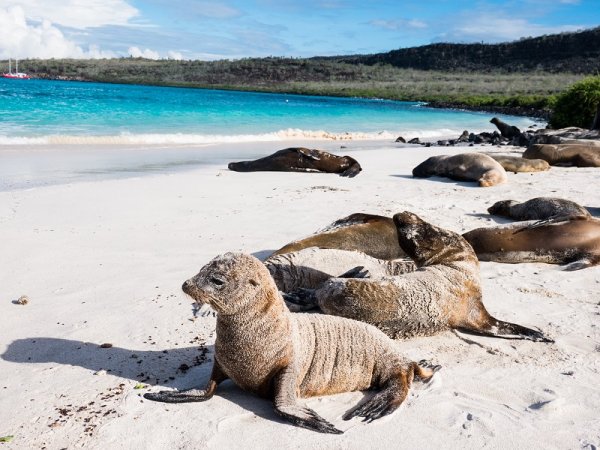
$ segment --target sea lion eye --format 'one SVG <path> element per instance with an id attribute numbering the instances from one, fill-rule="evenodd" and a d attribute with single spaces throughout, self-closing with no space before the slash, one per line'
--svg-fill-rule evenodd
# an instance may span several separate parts
<path id="1" fill-rule="evenodd" d="M 225 280 L 222 279 L 214 276 L 211 276 L 208 281 L 218 287 L 220 287 L 224 285 L 225 284 Z"/>

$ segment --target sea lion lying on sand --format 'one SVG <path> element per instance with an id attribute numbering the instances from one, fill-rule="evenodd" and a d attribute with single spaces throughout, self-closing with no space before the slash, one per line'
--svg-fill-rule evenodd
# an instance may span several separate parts
<path id="1" fill-rule="evenodd" d="M 338 317 L 310 314 L 293 314 L 288 311 L 266 267 L 257 259 L 249 255 L 228 253 L 214 259 L 200 270 L 198 274 L 184 283 L 183 290 L 199 303 L 209 303 L 217 312 L 216 337 L 214 363 L 210 379 L 205 389 L 193 389 L 185 391 L 165 391 L 144 394 L 147 399 L 172 403 L 204 401 L 212 397 L 219 383 L 229 378 L 241 388 L 264 397 L 273 398 L 275 410 L 281 417 L 299 426 L 321 432 L 338 434 L 342 432 L 311 409 L 298 404 L 298 397 L 309 397 L 376 388 L 381 390 L 367 401 L 347 412 L 343 417 L 345 421 L 357 416 L 371 421 L 391 413 L 406 399 L 413 377 L 427 382 L 439 367 L 422 367 L 401 355 L 393 342 L 379 330 L 367 324 Z"/>
<path id="2" fill-rule="evenodd" d="M 362 252 L 333 249 L 321 249 L 312 247 L 294 252 L 271 256 L 264 263 L 269 270 L 279 290 L 283 292 L 291 292 L 301 288 L 314 289 L 319 287 L 330 278 L 342 275 L 359 266 L 368 271 L 371 277 L 376 277 L 390 275 L 397 275 L 413 271 L 417 269 L 413 261 L 407 259 L 385 260 L 373 258 Z"/>
<path id="3" fill-rule="evenodd" d="M 515 324 L 498 320 L 490 315 L 483 304 L 478 259 L 470 245 L 459 234 L 429 224 L 410 212 L 395 214 L 393 219 L 398 229 L 399 243 L 403 249 L 416 263 L 418 270 L 398 276 L 386 276 L 378 278 L 333 278 L 324 283 L 322 287 L 313 292 L 303 291 L 298 294 L 298 303 L 315 303 L 325 313 L 359 320 L 375 325 L 392 338 L 405 338 L 415 336 L 429 336 L 448 329 L 459 329 L 484 335 L 506 338 L 525 339 L 548 342 L 541 332 Z"/>
<path id="4" fill-rule="evenodd" d="M 551 165 L 570 165 L 578 167 L 600 167 L 600 147 L 584 145 L 558 144 L 559 145 L 545 144 L 536 144 L 529 147 L 523 154 L 523 158 L 532 159 L 542 159 L 546 161 Z"/>
<path id="5" fill-rule="evenodd" d="M 520 156 L 511 156 L 494 154 L 488 153 L 489 156 L 495 160 L 507 171 L 515 173 L 524 172 L 536 172 L 545 171 L 550 169 L 550 165 L 547 161 L 540 159 L 527 159 Z"/>
<path id="6" fill-rule="evenodd" d="M 295 252 L 306 248 L 313 247 L 354 251 L 359 251 L 377 259 L 396 259 L 406 256 L 398 244 L 397 230 L 391 218 L 372 214 L 356 213 L 334 222 L 322 230 L 311 236 L 288 244 L 276 251 L 272 255 Z"/>
<path id="7" fill-rule="evenodd" d="M 487 209 L 490 214 L 510 218 L 518 221 L 533 220 L 552 220 L 587 219 L 592 217 L 587 209 L 572 201 L 560 198 L 546 197 L 537 197 L 521 203 L 514 200 L 508 200 L 498 201 Z"/>
<path id="8" fill-rule="evenodd" d="M 447 177 L 454 180 L 465 181 L 478 181 L 481 187 L 487 187 L 492 186 L 506 182 L 507 178 L 506 172 L 500 164 L 488 155 L 480 153 L 464 153 L 450 156 L 446 155 L 432 156 L 413 169 L 412 173 L 414 177 L 426 178 L 434 175 Z"/>
<path id="9" fill-rule="evenodd" d="M 556 264 L 567 264 L 564 270 L 577 270 L 600 264 L 600 220 L 591 218 L 587 220 L 570 220 L 550 223 L 526 222 L 493 227 L 477 228 L 462 235 L 470 243 L 481 261 L 491 261 L 503 263 L 514 263 L 537 262 Z"/>
<path id="10" fill-rule="evenodd" d="M 333 173 L 337 173 L 345 177 L 355 177 L 362 169 L 359 163 L 354 159 L 348 156 L 338 156 L 321 150 L 299 147 L 280 150 L 271 155 L 252 161 L 245 161 L 229 163 L 228 168 L 233 171 L 243 172 L 262 171 L 319 172 Z"/>

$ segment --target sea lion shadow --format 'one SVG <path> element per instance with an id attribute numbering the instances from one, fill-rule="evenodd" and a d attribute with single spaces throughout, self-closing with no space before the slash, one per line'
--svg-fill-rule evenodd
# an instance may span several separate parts
<path id="1" fill-rule="evenodd" d="M 54 363 L 82 367 L 94 372 L 105 370 L 112 375 L 151 385 L 164 385 L 175 388 L 185 388 L 190 386 L 192 376 L 196 387 L 206 382 L 209 378 L 212 364 L 204 364 L 211 359 L 214 345 L 175 348 L 166 350 L 135 350 L 117 347 L 102 348 L 99 344 L 74 340 L 45 337 L 32 337 L 32 338 L 14 340 L 0 356 L 4 361 L 20 363 Z"/>
<path id="2" fill-rule="evenodd" d="M 270 256 L 272 255 L 272 253 L 276 250 L 262 250 L 254 252 L 250 254 L 263 262 Z"/>
<path id="3" fill-rule="evenodd" d="M 469 216 L 488 219 L 492 220 L 497 223 L 500 224 L 514 223 L 514 221 L 513 220 L 497 216 L 492 215 L 485 213 L 466 213 L 467 216 Z"/>
<path id="4" fill-rule="evenodd" d="M 437 176 L 423 177 L 417 177 L 410 175 L 393 174 L 389 176 L 400 178 L 404 178 L 414 180 L 424 180 L 444 183 L 458 185 L 466 187 L 479 187 L 478 182 L 474 180 L 456 180 L 446 177 Z"/>

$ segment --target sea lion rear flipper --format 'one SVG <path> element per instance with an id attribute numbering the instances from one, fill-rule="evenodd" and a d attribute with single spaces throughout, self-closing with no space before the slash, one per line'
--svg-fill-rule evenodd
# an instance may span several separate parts
<path id="1" fill-rule="evenodd" d="M 538 228 L 546 225 L 550 225 L 577 220 L 587 220 L 590 218 L 585 215 L 554 215 L 545 219 L 536 221 L 528 225 L 518 229 L 513 233 L 515 234 L 527 230 Z"/>
<path id="2" fill-rule="evenodd" d="M 562 270 L 568 271 L 572 271 L 579 270 L 594 266 L 600 264 L 600 255 L 591 255 L 593 256 L 588 256 L 572 262 L 564 266 Z"/>
<path id="3" fill-rule="evenodd" d="M 501 321 L 494 318 L 490 317 L 487 323 L 482 327 L 473 328 L 461 327 L 463 330 L 479 334 L 507 339 L 519 339 L 530 340 L 536 342 L 542 342 L 553 343 L 554 341 L 544 336 L 544 335 L 541 331 L 529 328 L 513 323 Z"/>
<path id="4" fill-rule="evenodd" d="M 318 302 L 315 294 L 316 290 L 313 289 L 300 288 L 296 290 L 288 293 L 282 293 L 282 296 L 288 308 L 292 312 L 301 312 L 314 309 L 318 307 Z"/>
<path id="5" fill-rule="evenodd" d="M 368 269 L 367 268 L 366 270 L 364 266 L 357 266 L 338 276 L 337 278 L 370 278 L 370 273 Z"/>
<path id="6" fill-rule="evenodd" d="M 335 434 L 341 434 L 344 432 L 338 429 L 332 424 L 320 416 L 313 410 L 307 407 L 298 405 L 296 395 L 296 384 L 297 374 L 293 367 L 288 366 L 275 376 L 274 381 L 275 396 L 274 397 L 274 405 L 276 413 L 293 424 L 305 428 L 324 433 Z"/>

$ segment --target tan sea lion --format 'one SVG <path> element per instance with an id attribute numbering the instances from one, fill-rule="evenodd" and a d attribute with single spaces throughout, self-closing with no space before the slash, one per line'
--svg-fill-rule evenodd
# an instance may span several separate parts
<path id="1" fill-rule="evenodd" d="M 542 159 L 546 161 L 551 165 L 570 165 L 578 167 L 600 167 L 600 147 L 584 145 L 558 144 L 557 145 L 547 144 L 536 144 L 529 147 L 523 154 L 523 158 L 532 159 Z"/>
<path id="2" fill-rule="evenodd" d="M 355 213 L 334 222 L 322 230 L 311 236 L 288 244 L 273 253 L 275 255 L 294 252 L 311 247 L 359 251 L 377 259 L 396 259 L 406 256 L 398 244 L 397 230 L 391 218 L 372 214 Z"/>
<path id="3" fill-rule="evenodd" d="M 537 197 L 521 203 L 514 200 L 508 200 L 498 201 L 487 209 L 490 214 L 509 218 L 520 221 L 533 220 L 555 220 L 584 219 L 591 218 L 591 215 L 587 209 L 572 201 L 560 198 L 546 197 Z"/>
<path id="4" fill-rule="evenodd" d="M 591 218 L 587 220 L 569 220 L 555 223 L 539 224 L 535 222 L 526 222 L 493 227 L 477 228 L 462 235 L 472 246 L 480 260 L 504 263 L 514 263 L 537 262 L 556 264 L 567 264 L 564 270 L 577 270 L 596 265 L 600 263 L 600 220 Z"/>
<path id="5" fill-rule="evenodd" d="M 346 278 L 332 278 L 326 282 L 309 297 L 302 299 L 308 302 L 315 301 L 323 312 L 366 322 L 376 326 L 393 338 L 405 338 L 415 336 L 426 336 L 450 329 L 460 329 L 480 334 L 498 337 L 548 341 L 541 332 L 515 324 L 498 320 L 490 315 L 483 304 L 478 259 L 470 245 L 459 234 L 429 224 L 410 212 L 395 214 L 393 219 L 398 229 L 399 243 L 403 249 L 415 262 L 418 267 L 417 271 L 398 276 L 390 276 L 370 279 Z"/>
<path id="6" fill-rule="evenodd" d="M 478 181 L 481 187 L 487 187 L 492 186 L 506 182 L 507 178 L 506 172 L 500 164 L 488 155 L 480 153 L 465 153 L 450 156 L 446 155 L 432 156 L 414 168 L 412 172 L 413 176 L 424 178 L 432 176 L 442 176 L 461 181 Z"/>
<path id="7" fill-rule="evenodd" d="M 547 161 L 540 159 L 527 159 L 520 156 L 513 156 L 493 154 L 489 153 L 488 155 L 498 162 L 505 170 L 513 173 L 526 172 L 536 172 L 545 171 L 550 169 L 550 165 Z"/>
<path id="8" fill-rule="evenodd" d="M 358 416 L 370 421 L 389 414 L 398 408 L 407 396 L 413 377 L 428 381 L 438 367 L 424 368 L 402 356 L 391 340 L 380 331 L 370 325 L 338 317 L 310 314 L 293 314 L 288 311 L 266 267 L 257 259 L 249 255 L 228 253 L 214 259 L 200 270 L 198 274 L 184 283 L 183 290 L 199 303 L 209 303 L 217 312 L 215 352 L 212 373 L 205 389 L 193 389 L 185 391 L 165 391 L 144 394 L 147 399 L 172 403 L 203 401 L 210 399 L 216 391 L 217 385 L 228 378 L 243 389 L 273 400 L 276 412 L 285 419 L 299 426 L 326 433 L 343 433 L 315 412 L 297 402 L 298 397 L 309 397 L 376 388 L 381 390 L 371 398 L 343 415 L 345 421 Z"/>
<path id="9" fill-rule="evenodd" d="M 338 156 L 321 150 L 298 147 L 280 150 L 271 155 L 252 161 L 231 162 L 228 166 L 229 170 L 240 172 L 267 171 L 316 172 L 337 173 L 345 177 L 355 177 L 362 169 L 359 163 L 354 159 L 348 156 Z"/>
<path id="10" fill-rule="evenodd" d="M 416 267 L 413 261 L 407 259 L 385 260 L 373 258 L 362 252 L 333 249 L 323 249 L 313 247 L 290 253 L 286 253 L 269 257 L 264 263 L 269 270 L 279 290 L 283 292 L 291 292 L 301 288 L 310 289 L 315 289 L 319 287 L 330 278 L 341 276 L 358 267 L 368 271 L 371 277 L 375 277 L 400 274 L 414 271 Z"/>

